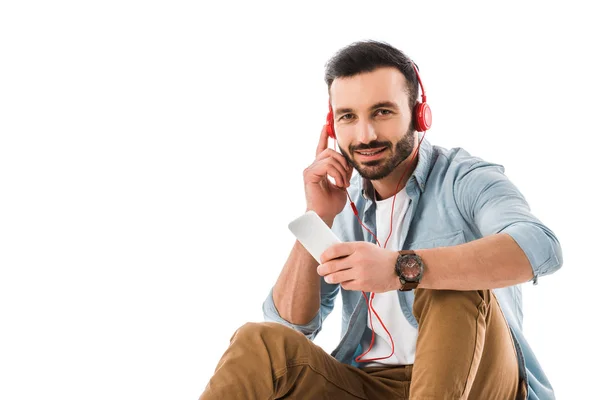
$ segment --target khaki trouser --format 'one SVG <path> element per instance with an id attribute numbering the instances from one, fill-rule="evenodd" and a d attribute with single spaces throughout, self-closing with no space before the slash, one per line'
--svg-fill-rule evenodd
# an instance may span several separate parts
<path id="1" fill-rule="evenodd" d="M 416 289 L 413 310 L 419 326 L 414 365 L 384 368 L 380 367 L 357 368 L 339 362 L 299 332 L 278 323 L 248 323 L 237 330 L 200 399 L 205 400 L 270 399 L 412 399 L 442 400 L 446 399 L 509 400 L 526 398 L 526 386 L 519 379 L 515 347 L 507 324 L 496 299 L 491 291 L 457 291 Z"/>

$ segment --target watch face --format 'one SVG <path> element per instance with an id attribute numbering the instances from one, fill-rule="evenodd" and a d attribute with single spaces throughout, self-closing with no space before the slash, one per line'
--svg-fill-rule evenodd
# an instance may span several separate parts
<path id="1" fill-rule="evenodd" d="M 416 256 L 412 255 L 408 255 L 403 258 L 401 266 L 401 271 L 404 278 L 408 281 L 413 281 L 420 277 L 421 271 L 421 265 Z"/>

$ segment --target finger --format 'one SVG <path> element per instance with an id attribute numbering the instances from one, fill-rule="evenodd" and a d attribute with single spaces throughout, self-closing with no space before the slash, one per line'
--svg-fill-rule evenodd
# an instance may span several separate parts
<path id="1" fill-rule="evenodd" d="M 326 159 L 315 163 L 305 171 L 305 183 L 319 183 L 328 175 L 332 177 L 336 181 L 336 185 L 342 188 L 347 187 L 346 172 L 340 164 L 336 160 L 330 159 Z"/>
<path id="2" fill-rule="evenodd" d="M 338 243 L 331 246 L 324 251 L 321 256 L 321 264 L 324 264 L 332 260 L 339 258 L 348 256 L 353 253 L 354 249 L 354 245 L 352 243 L 345 242 L 343 243 Z"/>
<path id="3" fill-rule="evenodd" d="M 328 148 L 319 155 L 317 156 L 316 160 L 319 160 L 329 158 L 333 158 L 340 162 L 345 169 L 345 175 L 348 186 L 352 176 L 354 169 L 348 162 L 345 157 L 341 154 L 333 150 Z"/>
<path id="4" fill-rule="evenodd" d="M 332 260 L 328 262 L 321 264 L 317 267 L 317 273 L 321 276 L 325 276 L 337 272 L 350 269 L 352 266 L 343 259 Z"/>
<path id="5" fill-rule="evenodd" d="M 353 290 L 357 291 L 360 290 L 359 284 L 357 280 L 351 280 L 349 281 L 341 282 L 341 287 L 345 290 Z"/>
<path id="6" fill-rule="evenodd" d="M 346 179 L 348 183 L 348 187 L 351 180 L 353 172 L 353 167 L 351 166 L 350 165 L 346 173 Z"/>
<path id="7" fill-rule="evenodd" d="M 322 129 L 320 137 L 318 147 L 317 145 L 316 156 L 317 156 L 321 153 L 326 149 L 328 148 L 328 139 L 329 137 L 327 131 L 327 125 L 324 125 Z"/>
<path id="8" fill-rule="evenodd" d="M 329 165 L 327 169 L 327 175 L 331 176 L 334 180 L 335 181 L 335 185 L 341 189 L 347 188 L 347 184 L 345 176 L 345 172 L 340 171 L 340 168 L 336 166 L 330 165 Z"/>
<path id="9" fill-rule="evenodd" d="M 346 167 L 347 163 L 345 164 L 340 161 L 337 157 L 327 157 L 329 158 L 324 158 L 324 161 L 326 161 L 330 163 L 338 168 L 344 177 L 345 187 L 349 186 L 349 185 L 351 174 L 352 169 L 350 167 Z M 349 178 L 349 174 L 350 172 L 350 176 Z M 342 158 L 343 160 L 343 155 Z"/>
<path id="10" fill-rule="evenodd" d="M 343 179 L 344 186 L 342 187 L 344 188 L 349 186 L 350 179 L 348 177 L 348 171 L 340 161 L 336 158 L 328 158 L 324 160 L 322 161 L 324 161 L 336 168 L 340 173 Z"/>
<path id="11" fill-rule="evenodd" d="M 351 168 L 346 159 L 343 155 L 333 150 L 328 148 L 319 154 L 316 158 L 316 160 L 320 160 L 325 159 L 329 157 L 331 157 L 335 159 L 340 162 L 340 163 L 344 168 L 346 170 L 351 169 Z"/>
<path id="12" fill-rule="evenodd" d="M 325 282 L 329 283 L 330 284 L 336 284 L 340 283 L 354 280 L 353 271 L 350 269 L 332 273 L 324 277 Z"/>

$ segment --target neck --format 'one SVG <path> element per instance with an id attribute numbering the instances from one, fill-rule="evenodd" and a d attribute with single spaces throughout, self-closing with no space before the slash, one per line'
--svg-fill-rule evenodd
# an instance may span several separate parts
<path id="1" fill-rule="evenodd" d="M 389 175 L 382 179 L 371 182 L 375 190 L 376 198 L 378 200 L 384 200 L 393 196 L 404 188 L 416 167 L 418 160 L 418 135 L 415 135 L 415 145 L 409 157 L 396 167 L 394 171 Z M 402 179 L 400 183 L 398 181 Z"/>

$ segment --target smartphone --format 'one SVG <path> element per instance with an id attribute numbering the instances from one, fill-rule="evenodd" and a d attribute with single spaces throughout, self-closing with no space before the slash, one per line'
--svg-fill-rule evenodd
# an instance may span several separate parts
<path id="1" fill-rule="evenodd" d="M 319 216 L 316 212 L 310 210 L 289 223 L 288 227 L 298 240 L 315 259 L 320 264 L 321 254 L 328 248 L 334 244 L 342 242 Z"/>

